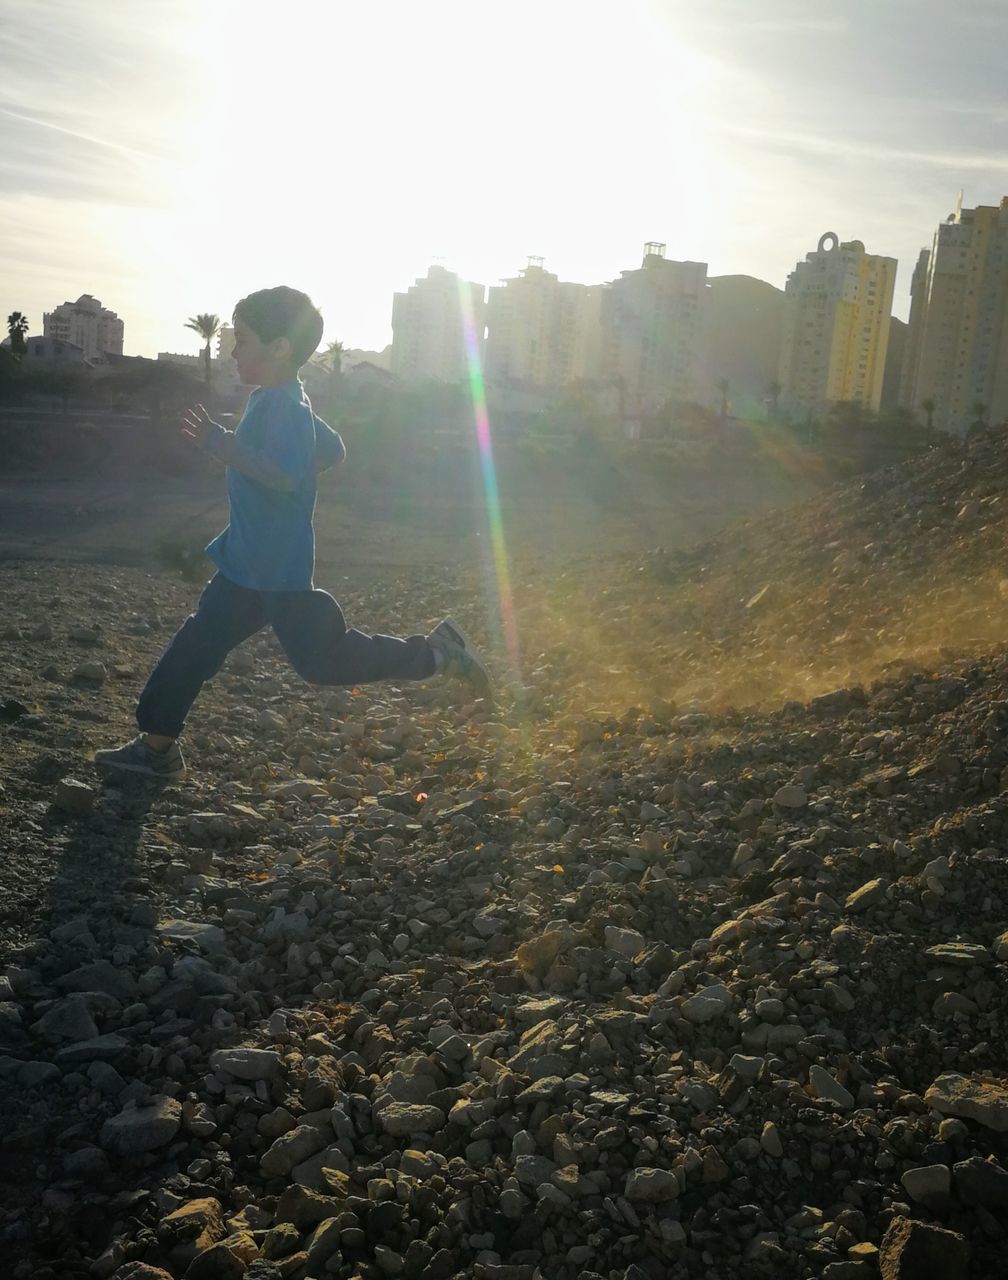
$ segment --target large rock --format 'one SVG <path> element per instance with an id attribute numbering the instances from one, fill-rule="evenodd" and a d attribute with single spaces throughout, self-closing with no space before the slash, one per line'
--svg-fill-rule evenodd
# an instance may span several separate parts
<path id="1" fill-rule="evenodd" d="M 434 1134 L 443 1129 L 446 1123 L 445 1113 L 436 1106 L 399 1103 L 392 1102 L 377 1113 L 377 1121 L 385 1132 L 395 1137 L 407 1137 L 414 1134 L 425 1133 Z"/>
<path id="2" fill-rule="evenodd" d="M 970 1248 L 965 1238 L 957 1233 L 897 1215 L 891 1221 L 880 1246 L 879 1261 L 882 1280 L 967 1280 L 969 1272 Z"/>
<path id="3" fill-rule="evenodd" d="M 273 1050 L 240 1047 L 215 1050 L 210 1056 L 210 1067 L 216 1073 L 223 1072 L 237 1079 L 248 1081 L 264 1081 L 271 1082 L 277 1079 L 282 1071 L 282 1060 L 280 1054 Z"/>
<path id="4" fill-rule="evenodd" d="M 997 1132 L 1008 1132 L 1008 1086 L 998 1081 L 987 1081 L 950 1072 L 937 1078 L 925 1094 L 925 1103 L 940 1113 L 973 1120 Z"/>
<path id="5" fill-rule="evenodd" d="M 207 1197 L 190 1201 L 162 1219 L 157 1228 L 158 1241 L 176 1267 L 188 1266 L 197 1255 L 226 1236 L 227 1232 L 224 1222 L 221 1203 L 214 1198 Z"/>
<path id="6" fill-rule="evenodd" d="M 137 1155 L 167 1145 L 177 1135 L 181 1122 L 181 1104 L 175 1099 L 161 1095 L 156 1097 L 147 1105 L 134 1107 L 128 1106 L 117 1115 L 106 1121 L 101 1130 L 101 1143 L 107 1149 L 124 1156 Z"/>
<path id="7" fill-rule="evenodd" d="M 1003 1210 L 1008 1209 L 1008 1172 L 992 1158 L 986 1159 L 975 1156 L 954 1165 L 952 1172 L 956 1192 L 967 1204 L 980 1204 L 993 1209 Z"/>
<path id="8" fill-rule="evenodd" d="M 185 1280 L 241 1280 L 248 1268 L 259 1256 L 259 1248 L 252 1233 L 248 1231 L 239 1231 L 216 1243 L 196 1257 L 185 1273 Z"/>
<path id="9" fill-rule="evenodd" d="M 643 1167 L 632 1170 L 627 1176 L 624 1193 L 626 1200 L 633 1202 L 657 1203 L 678 1198 L 680 1190 L 678 1179 L 672 1171 L 655 1168 Z"/>
<path id="10" fill-rule="evenodd" d="M 691 1023 L 699 1025 L 712 1021 L 727 1012 L 732 1003 L 732 995 L 721 982 L 698 991 L 692 996 L 683 1001 L 681 1011 L 684 1017 Z"/>
<path id="11" fill-rule="evenodd" d="M 951 1185 L 951 1172 L 948 1166 L 943 1164 L 927 1165 L 905 1171 L 901 1180 L 904 1187 L 911 1199 L 936 1212 L 940 1212 L 947 1208 L 950 1199 Z"/>
<path id="12" fill-rule="evenodd" d="M 335 1198 L 319 1194 L 299 1185 L 295 1184 L 285 1189 L 278 1202 L 275 1217 L 275 1223 L 292 1223 L 299 1232 L 305 1232 L 313 1228 L 326 1219 L 337 1215 L 341 1210 L 341 1203 Z"/>
<path id="13" fill-rule="evenodd" d="M 276 1139 L 262 1157 L 260 1163 L 260 1170 L 265 1179 L 286 1176 L 298 1165 L 325 1147 L 329 1141 L 331 1135 L 326 1135 L 318 1129 L 305 1125 L 301 1125 Z"/>

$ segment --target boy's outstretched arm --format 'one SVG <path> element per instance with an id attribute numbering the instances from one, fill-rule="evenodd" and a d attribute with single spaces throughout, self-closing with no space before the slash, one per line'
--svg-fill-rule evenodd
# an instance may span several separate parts
<path id="1" fill-rule="evenodd" d="M 322 419 L 313 413 L 315 432 L 315 466 L 318 474 L 343 461 L 346 456 L 346 447 L 340 435 Z"/>
<path id="2" fill-rule="evenodd" d="M 200 449 L 210 454 L 223 464 L 231 467 L 268 488 L 284 493 L 291 493 L 298 489 L 300 481 L 261 453 L 242 446 L 235 438 L 235 434 L 212 420 L 201 404 L 186 412 L 183 418 L 182 432 Z"/>

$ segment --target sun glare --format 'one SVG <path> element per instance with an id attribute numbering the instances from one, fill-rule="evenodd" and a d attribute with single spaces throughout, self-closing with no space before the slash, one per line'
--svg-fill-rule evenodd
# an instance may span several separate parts
<path id="1" fill-rule="evenodd" d="M 665 238 L 678 256 L 699 259 L 706 239 L 702 199 L 712 155 L 702 127 L 703 101 L 717 79 L 716 67 L 670 36 L 647 5 L 631 4 L 616 13 L 601 4 L 478 6 L 453 0 L 424 7 L 387 0 L 357 9 L 299 0 L 282 7 L 231 1 L 208 7 L 193 37 L 193 55 L 205 62 L 210 87 L 200 129 L 180 178 L 177 205 L 207 286 L 218 290 L 222 307 L 250 281 L 289 279 L 318 297 L 332 336 L 388 334 L 391 293 L 423 274 L 434 259 L 488 285 L 522 267 L 528 253 L 541 253 L 564 278 L 597 281 L 634 265 L 644 238 Z M 627 226 L 619 244 L 599 228 Z M 662 226 L 641 210 L 663 207 Z"/>

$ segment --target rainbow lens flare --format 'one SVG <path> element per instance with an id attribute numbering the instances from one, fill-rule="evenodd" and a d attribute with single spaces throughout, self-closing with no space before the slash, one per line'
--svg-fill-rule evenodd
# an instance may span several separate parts
<path id="1" fill-rule="evenodd" d="M 468 379 L 472 403 L 486 508 L 492 559 L 492 573 L 496 581 L 496 604 L 507 658 L 513 674 L 517 676 L 519 669 L 518 635 L 502 521 L 480 349 L 480 336 L 477 332 L 471 296 L 465 282 L 459 279 L 459 292 Z"/>

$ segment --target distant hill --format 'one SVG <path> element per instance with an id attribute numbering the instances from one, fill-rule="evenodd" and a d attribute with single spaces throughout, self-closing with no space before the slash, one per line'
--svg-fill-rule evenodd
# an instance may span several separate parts
<path id="1" fill-rule="evenodd" d="M 712 405 L 719 402 L 718 381 L 727 378 L 733 414 L 748 418 L 750 410 L 763 408 L 770 385 L 777 377 L 781 338 L 784 295 L 782 290 L 764 281 L 745 275 L 730 275 L 710 278 L 707 304 L 708 324 L 701 360 L 700 391 L 701 401 Z"/>

